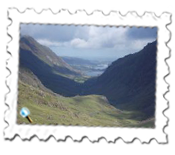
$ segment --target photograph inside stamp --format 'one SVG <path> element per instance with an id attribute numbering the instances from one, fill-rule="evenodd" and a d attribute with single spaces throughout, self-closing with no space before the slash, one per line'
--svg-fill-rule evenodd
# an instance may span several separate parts
<path id="1" fill-rule="evenodd" d="M 35 124 L 44 125 L 89 126 L 116 127 L 155 128 L 156 78 L 157 32 L 157 27 L 116 27 L 88 25 L 66 25 L 30 24 L 20 23 L 20 29 L 19 52 L 19 62 L 18 85 L 17 124 Z"/>

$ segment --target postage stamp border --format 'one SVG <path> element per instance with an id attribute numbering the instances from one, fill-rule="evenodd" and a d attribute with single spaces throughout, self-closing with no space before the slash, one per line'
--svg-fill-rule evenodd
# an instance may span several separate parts
<path id="1" fill-rule="evenodd" d="M 152 12 L 146 12 L 142 15 L 139 15 L 135 12 L 129 12 L 124 15 L 117 11 L 112 11 L 105 15 L 102 11 L 98 10 L 88 13 L 84 10 L 78 10 L 73 13 L 65 9 L 61 9 L 57 12 L 54 12 L 50 9 L 44 9 L 38 12 L 33 9 L 28 8 L 23 11 L 20 11 L 16 8 L 8 8 L 8 19 L 10 23 L 7 27 L 7 35 L 9 36 L 10 40 L 7 45 L 7 53 L 9 57 L 6 61 L 6 67 L 9 72 L 9 74 L 6 79 L 6 85 L 9 90 L 5 96 L 5 103 L 7 107 L 4 116 L 4 121 L 6 124 L 4 131 L 4 138 L 7 140 L 13 140 L 17 135 L 23 140 L 31 140 L 35 135 L 40 140 L 47 141 L 50 137 L 54 137 L 58 141 L 65 141 L 69 136 L 75 141 L 81 142 L 84 138 L 88 138 L 92 142 L 97 142 L 103 138 L 108 142 L 112 142 L 114 143 L 121 138 L 126 143 L 131 143 L 137 139 L 142 143 L 149 144 L 153 140 L 157 141 L 160 144 L 164 144 L 168 143 L 168 135 L 165 131 L 165 129 L 168 125 L 169 118 L 165 115 L 165 111 L 169 108 L 169 102 L 165 95 L 169 92 L 169 85 L 166 80 L 166 77 L 171 73 L 167 61 L 170 57 L 171 48 L 167 45 L 171 38 L 171 33 L 167 26 L 171 24 L 171 13 L 165 12 L 158 16 Z M 121 26 L 126 27 L 126 26 L 133 27 L 158 27 L 157 50 L 157 64 L 156 87 L 156 127 L 153 129 L 140 128 L 100 127 L 65 126 L 61 125 L 56 126 L 50 125 L 49 126 L 43 125 L 19 125 L 16 123 L 17 109 L 18 84 L 19 46 L 19 42 L 20 30 L 19 32 L 20 23 L 47 24 L 76 25 L 82 25 L 108 26 L 117 27 Z"/>

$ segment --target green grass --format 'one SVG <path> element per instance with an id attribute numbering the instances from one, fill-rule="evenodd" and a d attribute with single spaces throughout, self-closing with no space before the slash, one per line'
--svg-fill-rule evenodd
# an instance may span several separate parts
<path id="1" fill-rule="evenodd" d="M 30 116 L 33 121 L 33 124 L 43 124 L 50 125 L 48 124 L 57 125 L 70 125 L 93 126 L 101 126 L 132 127 L 154 127 L 154 122 L 139 123 L 138 119 L 132 119 L 136 116 L 141 115 L 141 113 L 132 111 L 121 111 L 110 105 L 107 100 L 104 96 L 96 95 L 79 96 L 71 97 L 66 97 L 58 96 L 54 94 L 47 92 L 41 91 L 41 90 L 30 85 L 25 84 L 19 81 L 18 109 L 17 122 L 19 124 L 25 123 L 29 123 L 27 119 L 20 116 L 19 112 L 22 107 L 27 107 L 30 111 Z"/>

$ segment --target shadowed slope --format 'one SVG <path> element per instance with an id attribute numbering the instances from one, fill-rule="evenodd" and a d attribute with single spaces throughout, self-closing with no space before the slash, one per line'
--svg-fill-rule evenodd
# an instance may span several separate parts
<path id="1" fill-rule="evenodd" d="M 128 55 L 113 62 L 106 70 L 102 75 L 96 78 L 91 79 L 85 82 L 84 89 L 84 94 L 98 94 L 105 95 L 112 104 L 117 107 L 123 109 L 131 110 L 136 109 L 144 112 L 147 117 L 154 116 L 155 106 L 155 92 L 156 72 L 156 42 L 150 43 L 144 47 L 144 49 L 137 53 Z"/>

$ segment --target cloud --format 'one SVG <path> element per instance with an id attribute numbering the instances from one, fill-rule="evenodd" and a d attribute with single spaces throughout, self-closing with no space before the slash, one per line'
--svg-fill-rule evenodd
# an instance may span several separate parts
<path id="1" fill-rule="evenodd" d="M 157 36 L 157 28 L 140 28 L 132 27 L 134 28 L 124 27 L 117 27 L 119 28 L 113 27 L 85 26 L 77 26 L 72 25 L 70 26 L 66 25 L 60 26 L 62 25 L 44 25 L 34 24 L 36 25 L 30 24 L 21 24 L 21 34 L 29 35 L 35 38 L 39 42 L 44 45 L 51 47 L 56 47 L 60 49 L 68 49 L 71 51 L 89 51 L 90 54 L 93 51 L 99 51 L 111 53 L 116 53 L 120 56 L 139 51 L 148 43 L 156 40 Z M 74 48 L 76 50 L 70 50 Z"/>
<path id="2" fill-rule="evenodd" d="M 57 42 L 50 41 L 45 39 L 37 39 L 38 42 L 43 45 L 48 46 L 61 46 L 61 43 Z"/>
<path id="3" fill-rule="evenodd" d="M 157 27 L 149 28 L 151 27 L 145 27 L 147 28 L 142 27 L 142 28 L 133 27 L 128 31 L 127 31 L 126 35 L 127 35 L 129 39 L 150 39 L 157 38 Z"/>
<path id="4" fill-rule="evenodd" d="M 133 40 L 135 41 L 131 42 L 130 47 L 134 48 L 132 49 L 140 50 L 141 49 L 150 42 L 153 42 L 155 40 L 153 39 L 154 40 L 147 39 L 143 39 L 141 40 Z"/>
<path id="5" fill-rule="evenodd" d="M 70 45 L 77 48 L 88 48 L 89 47 L 88 42 L 84 40 L 79 38 L 74 38 L 76 39 L 71 40 Z"/>
<path id="6" fill-rule="evenodd" d="M 76 48 L 88 48 L 92 49 L 107 48 L 113 48 L 117 45 L 115 44 L 121 44 L 125 38 L 125 32 L 128 30 L 125 28 L 116 28 L 102 27 L 98 27 L 90 26 L 88 30 L 87 32 L 86 30 L 86 38 L 84 39 L 80 39 L 85 37 L 81 37 L 81 35 L 77 36 L 80 38 L 74 38 L 74 39 L 70 41 L 72 46 Z"/>
<path id="7" fill-rule="evenodd" d="M 65 41 L 69 41 L 74 38 L 74 34 L 76 33 L 77 28 L 74 26 L 62 25 L 53 25 L 41 24 L 43 25 L 35 24 L 21 24 L 21 34 L 24 35 L 29 35 L 35 38 L 36 39 L 46 39 L 52 41 L 57 41 L 61 42 Z"/>

